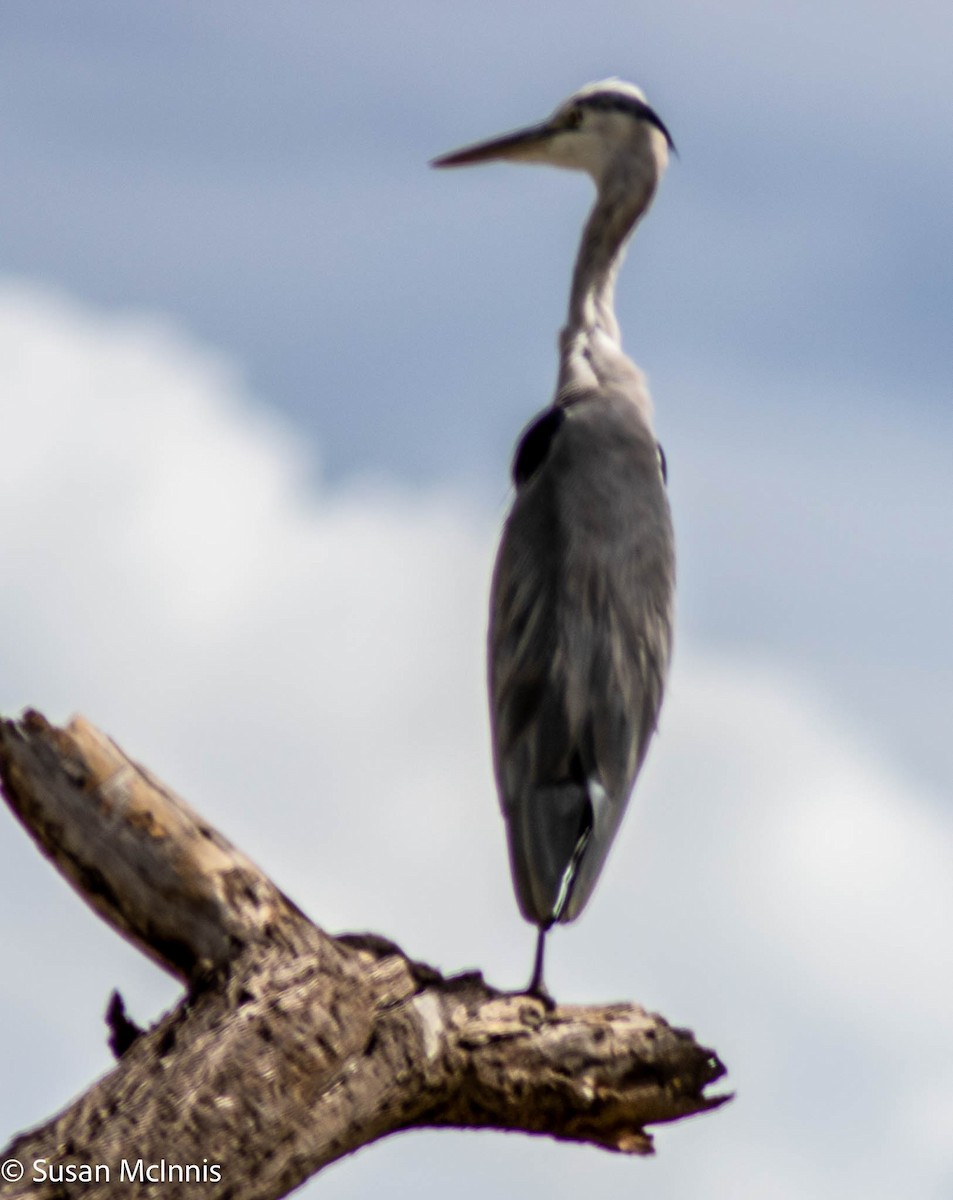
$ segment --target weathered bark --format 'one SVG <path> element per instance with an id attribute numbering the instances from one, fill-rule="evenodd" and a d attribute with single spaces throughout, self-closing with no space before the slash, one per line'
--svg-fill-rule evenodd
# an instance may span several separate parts
<path id="1" fill-rule="evenodd" d="M 192 1194 L 198 1179 L 204 1197 L 261 1200 L 282 1196 L 328 1163 L 388 1133 L 412 1127 L 453 1126 L 523 1130 L 633 1153 L 652 1152 L 646 1125 L 706 1111 L 728 1098 L 703 1094 L 724 1069 L 691 1035 L 634 1006 L 544 1008 L 536 998 L 498 993 L 476 973 L 450 978 L 407 958 L 397 946 L 373 934 L 331 938 L 304 916 L 251 861 L 87 722 L 76 718 L 65 731 L 28 712 L 22 722 L 0 724 L 0 774 L 8 803 L 36 842 L 87 902 L 112 926 L 187 985 L 189 994 L 174 1011 L 139 1038 L 114 1004 L 110 1019 L 117 1044 L 129 1046 L 113 1070 L 59 1116 L 16 1139 L 0 1155 L 24 1164 L 23 1179 L 0 1181 L 0 1196 L 50 1200 L 79 1194 L 90 1200 L 158 1194 L 170 1200 Z M 67 1166 L 82 1180 L 85 1167 L 107 1167 L 93 1183 L 58 1182 Z"/>

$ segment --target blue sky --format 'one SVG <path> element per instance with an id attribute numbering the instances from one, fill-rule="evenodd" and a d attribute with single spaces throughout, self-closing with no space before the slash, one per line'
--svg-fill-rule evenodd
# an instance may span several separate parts
<path id="1" fill-rule="evenodd" d="M 941 4 L 592 4 L 443 4 L 54 4 L 33 0 L 0 10 L 0 370 L 8 460 L 0 486 L 0 703 L 8 714 L 30 703 L 58 718 L 83 710 L 222 826 L 329 928 L 375 927 L 448 969 L 479 963 L 506 985 L 524 976 L 532 938 L 512 903 L 488 766 L 481 661 L 487 580 L 515 434 L 552 392 L 555 340 L 590 184 L 565 173 L 501 167 L 435 174 L 426 164 L 438 152 L 540 118 L 581 83 L 615 73 L 641 85 L 672 131 L 680 153 L 629 253 L 617 297 L 626 346 L 649 375 L 668 463 L 680 558 L 678 650 L 661 732 L 609 871 L 584 919 L 553 942 L 553 982 L 572 1000 L 631 995 L 693 1027 L 724 1054 L 740 1096 L 729 1112 L 661 1133 L 658 1162 L 638 1164 L 524 1139 L 423 1137 L 383 1143 L 321 1179 L 326 1195 L 516 1189 L 531 1177 L 568 1196 L 581 1175 L 660 1196 L 948 1195 L 953 1050 L 946 1024 L 953 841 L 952 643 L 951 162 L 953 15 Z M 78 905 L 8 820 L 1 836 L 12 971 L 0 996 L 10 1065 L 33 1082 L 1 1109 L 7 1127 L 41 1119 L 107 1066 L 96 1024 L 111 986 L 129 992 L 145 1020 L 176 994 Z M 371 829 L 382 856 L 365 882 L 352 871 Z M 912 1037 L 920 1066 L 891 1048 Z"/>

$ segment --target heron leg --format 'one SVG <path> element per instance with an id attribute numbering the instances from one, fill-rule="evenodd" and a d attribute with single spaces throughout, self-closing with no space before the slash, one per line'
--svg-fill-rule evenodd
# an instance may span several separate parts
<path id="1" fill-rule="evenodd" d="M 541 1000 L 548 1009 L 556 1008 L 555 1002 L 546 988 L 543 977 L 544 965 L 545 939 L 550 926 L 539 927 L 532 977 L 526 990 L 526 994 L 535 996 Z"/>

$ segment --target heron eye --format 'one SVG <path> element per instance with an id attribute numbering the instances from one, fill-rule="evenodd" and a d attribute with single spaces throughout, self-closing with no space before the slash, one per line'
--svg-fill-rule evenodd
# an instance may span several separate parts
<path id="1" fill-rule="evenodd" d="M 564 121 L 565 128 L 570 130 L 577 129 L 582 124 L 583 114 L 581 108 L 572 108 L 566 113 Z"/>

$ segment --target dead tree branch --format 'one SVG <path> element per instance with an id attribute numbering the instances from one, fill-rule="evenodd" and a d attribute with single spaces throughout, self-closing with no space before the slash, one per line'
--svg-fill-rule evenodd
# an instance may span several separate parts
<path id="1" fill-rule="evenodd" d="M 704 1095 L 724 1067 L 688 1033 L 633 1005 L 545 1009 L 537 999 L 498 993 L 476 973 L 450 978 L 411 960 L 395 945 L 373 934 L 331 938 L 303 915 L 256 866 L 181 800 L 81 717 L 62 730 L 31 711 L 18 723 L 0 723 L 0 777 L 7 802 L 41 850 L 101 917 L 189 988 L 186 998 L 154 1028 L 137 1037 L 117 1005 L 112 1006 L 113 1031 L 126 1049 L 116 1067 L 60 1115 L 15 1139 L 0 1155 L 24 1164 L 23 1179 L 0 1181 L 0 1197 L 46 1200 L 81 1194 L 88 1200 L 161 1194 L 167 1200 L 188 1196 L 201 1181 L 206 1199 L 270 1200 L 282 1196 L 329 1163 L 388 1133 L 413 1127 L 455 1126 L 521 1130 L 643 1155 L 653 1148 L 647 1125 L 710 1110 L 728 1097 Z"/>

